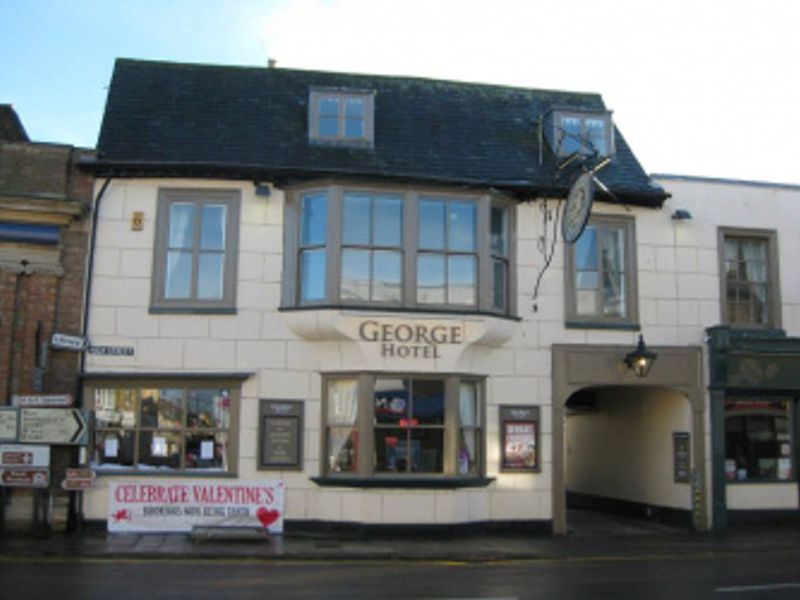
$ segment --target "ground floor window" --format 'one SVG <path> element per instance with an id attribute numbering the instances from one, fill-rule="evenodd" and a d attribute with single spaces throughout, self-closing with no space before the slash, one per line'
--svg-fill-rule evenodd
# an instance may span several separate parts
<path id="1" fill-rule="evenodd" d="M 725 411 L 726 459 L 725 467 L 727 480 L 733 481 L 774 480 L 778 481 L 794 479 L 791 426 L 792 420 L 792 402 L 788 399 L 737 399 L 726 401 Z"/>
<path id="2" fill-rule="evenodd" d="M 173 382 L 166 385 L 126 385 L 97 387 L 89 390 L 95 414 L 95 426 L 93 466 L 100 469 L 226 472 L 232 470 L 233 452 L 232 445 L 235 404 L 234 397 L 238 397 L 238 390 L 232 387 L 206 383 L 183 385 Z"/>
<path id="3" fill-rule="evenodd" d="M 483 409 L 481 381 L 455 376 L 443 377 L 383 375 L 346 376 L 326 378 L 326 412 L 325 463 L 328 475 L 393 476 L 431 475 L 467 477 L 480 475 L 482 471 L 482 435 Z"/>

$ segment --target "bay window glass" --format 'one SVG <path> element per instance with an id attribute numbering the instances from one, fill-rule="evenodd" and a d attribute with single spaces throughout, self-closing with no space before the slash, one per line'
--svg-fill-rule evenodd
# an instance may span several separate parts
<path id="1" fill-rule="evenodd" d="M 196 309 L 234 308 L 236 252 L 238 224 L 238 196 L 235 192 L 200 190 L 161 190 L 157 220 L 155 262 L 152 305 L 156 309 Z"/>
<path id="2" fill-rule="evenodd" d="M 477 297 L 476 219 L 477 215 L 476 203 L 467 201 L 435 199 L 420 199 L 419 204 L 419 252 L 417 262 L 417 301 L 421 304 L 475 305 Z"/>
<path id="3" fill-rule="evenodd" d="M 726 476 L 729 481 L 780 480 L 795 479 L 792 451 L 793 445 L 791 426 L 791 401 L 787 399 L 739 399 L 725 401 L 725 416 Z"/>
<path id="4" fill-rule="evenodd" d="M 507 310 L 508 296 L 509 266 L 510 251 L 509 246 L 509 208 L 504 206 L 495 205 L 491 206 L 491 248 L 493 277 L 492 294 L 492 305 L 495 310 L 503 311 Z"/>
<path id="5" fill-rule="evenodd" d="M 302 200 L 301 217 L 300 262 L 300 296 L 302 302 L 309 302 L 326 300 L 326 287 L 327 253 L 326 247 L 327 235 L 327 210 L 328 203 L 327 196 L 323 193 L 305 195 Z"/>
<path id="6" fill-rule="evenodd" d="M 332 186 L 324 190 L 299 192 L 296 201 L 288 204 L 287 225 L 293 229 L 287 236 L 284 271 L 295 275 L 284 279 L 283 300 L 285 309 L 297 305 L 353 306 L 364 307 L 375 305 L 398 308 L 462 312 L 476 311 L 507 315 L 513 312 L 511 289 L 513 274 L 511 232 L 512 206 L 490 197 L 469 197 L 419 196 L 413 192 L 385 192 Z"/>
<path id="7" fill-rule="evenodd" d="M 396 196 L 347 193 L 343 196 L 342 219 L 342 242 L 340 296 L 343 301 L 367 301 L 400 303 L 402 298 L 402 199 Z"/>
<path id="8" fill-rule="evenodd" d="M 613 325 L 634 323 L 636 319 L 634 240 L 633 220 L 608 216 L 596 216 L 591 218 L 582 234 L 575 243 L 567 245 L 567 314 L 568 324 L 582 324 L 601 323 Z"/>
<path id="9" fill-rule="evenodd" d="M 394 476 L 430 475 L 435 476 L 479 476 L 482 468 L 482 408 L 479 382 L 460 378 L 385 376 L 378 375 L 355 378 L 332 378 L 327 381 L 326 438 L 325 455 L 328 475 L 347 474 L 365 477 L 373 475 Z"/>
<path id="10" fill-rule="evenodd" d="M 127 468 L 141 470 L 149 469 L 183 471 L 200 470 L 229 471 L 232 399 L 230 389 L 182 387 L 136 388 L 117 388 L 94 389 L 95 431 L 93 466 L 100 469 L 112 469 Z"/>

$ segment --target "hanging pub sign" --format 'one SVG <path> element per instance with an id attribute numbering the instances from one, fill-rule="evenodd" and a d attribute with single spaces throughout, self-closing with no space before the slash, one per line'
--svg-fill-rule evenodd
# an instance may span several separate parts
<path id="1" fill-rule="evenodd" d="M 259 469 L 302 469 L 302 461 L 303 402 L 294 400 L 261 400 L 259 408 Z"/>
<path id="2" fill-rule="evenodd" d="M 574 243 L 581 236 L 589 218 L 594 197 L 594 181 L 592 173 L 586 172 L 577 179 L 570 190 L 564 210 L 562 221 L 562 237 L 566 243 Z"/>
<path id="3" fill-rule="evenodd" d="M 538 472 L 540 468 L 539 445 L 539 407 L 533 406 L 500 406 L 501 455 L 501 471 L 512 472 Z"/>

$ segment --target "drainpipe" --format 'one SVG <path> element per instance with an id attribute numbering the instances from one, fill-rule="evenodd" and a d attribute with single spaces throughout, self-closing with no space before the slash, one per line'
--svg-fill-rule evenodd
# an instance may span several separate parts
<path id="1" fill-rule="evenodd" d="M 87 265 L 85 277 L 83 308 L 82 336 L 85 341 L 87 338 L 90 308 L 90 302 L 93 278 L 92 277 L 94 261 L 98 219 L 101 201 L 112 179 L 108 177 L 104 182 L 93 204 L 93 211 Z M 83 499 L 78 500 L 78 493 L 82 496 L 83 492 L 70 491 L 69 496 L 67 514 L 67 531 L 80 533 L 83 521 Z M 79 379 L 75 395 L 77 407 L 83 407 L 82 386 Z M 71 462 L 72 466 L 80 466 L 80 450 L 76 448 L 72 450 Z M 84 373 L 86 348 L 80 353 L 79 366 L 79 378 Z"/>
<path id="2" fill-rule="evenodd" d="M 97 226 L 101 202 L 108 187 L 112 180 L 109 176 L 104 182 L 94 202 L 92 219 L 92 223 L 88 253 L 85 290 L 83 308 L 82 338 L 87 339 L 90 309 L 90 303 L 93 279 L 92 275 L 95 255 L 95 250 L 97 231 Z M 82 376 L 85 366 L 85 357 L 86 353 L 85 351 L 80 354 L 80 365 L 79 372 Z M 82 406 L 81 397 L 81 388 L 79 387 L 77 396 L 80 401 L 77 402 L 78 406 Z"/>

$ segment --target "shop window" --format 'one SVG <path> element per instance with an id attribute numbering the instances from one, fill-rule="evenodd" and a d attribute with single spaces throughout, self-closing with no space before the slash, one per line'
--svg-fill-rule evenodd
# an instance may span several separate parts
<path id="1" fill-rule="evenodd" d="M 748 327 L 780 327 L 780 306 L 777 261 L 777 237 L 775 232 L 723 229 L 720 236 L 722 285 L 721 293 L 723 323 L 732 325 Z"/>
<path id="2" fill-rule="evenodd" d="M 638 314 L 636 284 L 635 237 L 634 220 L 626 217 L 602 216 L 593 216 L 576 242 L 566 245 L 566 290 L 567 326 L 581 327 L 604 326 L 637 326 Z"/>
<path id="3" fill-rule="evenodd" d="M 231 472 L 234 454 L 232 446 L 232 426 L 235 407 L 231 389 L 208 387 L 105 387 L 91 390 L 95 414 L 95 432 L 93 466 L 98 469 L 117 470 L 200 471 Z"/>
<path id="4" fill-rule="evenodd" d="M 726 461 L 725 466 L 726 476 L 729 481 L 783 481 L 795 478 L 792 461 L 791 404 L 790 400 L 746 400 L 726 401 L 725 416 Z"/>
<path id="5" fill-rule="evenodd" d="M 239 219 L 239 200 L 237 192 L 200 190 L 161 190 L 156 225 L 155 265 L 153 278 L 151 310 L 158 312 L 231 312 L 235 310 L 235 293 Z"/>
<path id="6" fill-rule="evenodd" d="M 316 142 L 363 146 L 372 146 L 374 134 L 374 92 L 367 91 L 312 89 L 310 93 L 309 108 L 309 135 L 311 140 Z"/>
<path id="7" fill-rule="evenodd" d="M 325 464 L 328 476 L 387 477 L 414 477 L 418 476 L 451 477 L 478 477 L 482 471 L 482 437 L 483 407 L 480 381 L 456 377 L 438 378 L 426 377 L 372 376 L 327 379 Z"/>
<path id="8" fill-rule="evenodd" d="M 284 307 L 309 305 L 402 308 L 454 312 L 487 312 L 505 315 L 513 314 L 512 204 L 487 197 L 455 197 L 336 188 L 301 192 L 287 207 L 287 242 L 285 272 L 297 274 L 295 278 L 284 278 Z"/>

